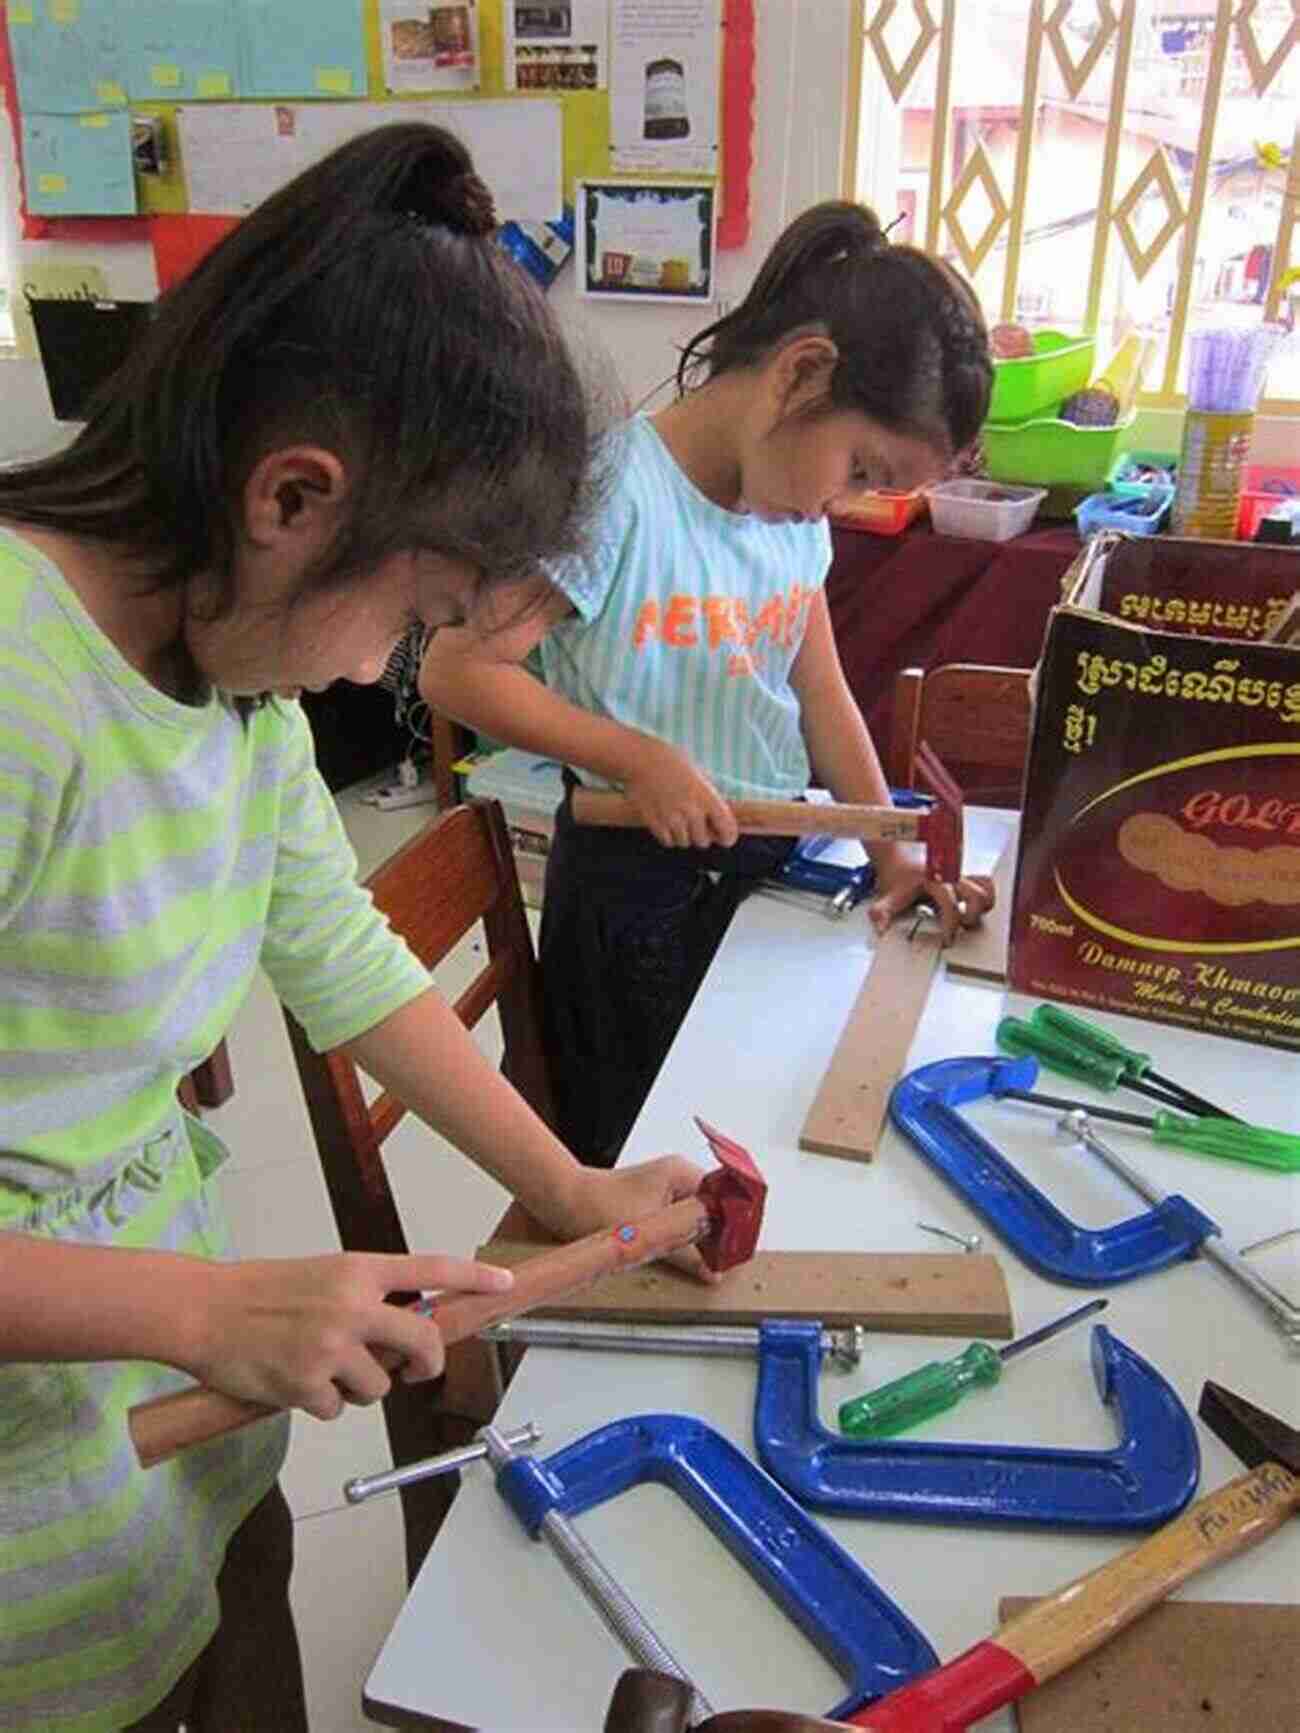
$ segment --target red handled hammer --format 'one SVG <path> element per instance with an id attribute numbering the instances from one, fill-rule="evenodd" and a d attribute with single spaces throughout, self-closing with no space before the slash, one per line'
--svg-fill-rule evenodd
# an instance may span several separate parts
<path id="1" fill-rule="evenodd" d="M 1252 1470 L 1200 1500 L 1149 1539 L 1028 1608 L 964 1654 L 839 1722 L 774 1710 L 742 1710 L 719 1713 L 698 1724 L 696 1733 L 835 1733 L 847 1727 L 871 1729 L 878 1733 L 961 1733 L 1093 1651 L 1199 1571 L 1259 1543 L 1300 1508 L 1300 1431 L 1209 1381 L 1204 1384 L 1199 1416 Z M 643 1726 L 628 1713 L 607 1727 L 614 1733 L 643 1733 Z M 654 1696 L 662 1715 L 668 1715 L 667 1685 L 648 1687 L 644 1701 Z M 644 1732 L 671 1727 L 670 1720 L 644 1720 Z M 625 1690 L 623 1702 L 630 1709 L 633 1699 Z"/>
<path id="2" fill-rule="evenodd" d="M 825 803 L 794 800 L 746 800 L 729 803 L 741 833 L 781 836 L 824 834 L 868 840 L 922 840 L 926 847 L 926 877 L 937 883 L 955 883 L 961 878 L 963 845 L 963 807 L 961 791 L 928 746 L 923 743 L 916 752 L 916 764 L 926 790 L 934 795 L 934 806 L 922 808 Z M 643 823 L 633 802 L 618 791 L 579 787 L 572 792 L 572 813 L 576 823 L 605 828 L 637 828 Z"/>
<path id="3" fill-rule="evenodd" d="M 750 1259 L 757 1247 L 768 1187 L 748 1151 L 697 1118 L 696 1122 L 721 1166 L 703 1179 L 697 1193 L 640 1219 L 605 1228 L 581 1240 L 541 1253 L 515 1269 L 513 1286 L 501 1294 L 471 1294 L 419 1304 L 436 1323 L 446 1346 L 473 1337 L 486 1327 L 577 1292 L 618 1269 L 635 1267 L 695 1244 L 708 1268 L 721 1272 Z M 200 1385 L 139 1404 L 128 1412 L 129 1431 L 141 1465 L 149 1468 L 186 1448 L 263 1419 L 275 1410 Z M 389 1370 L 395 1359 L 378 1355 Z"/>

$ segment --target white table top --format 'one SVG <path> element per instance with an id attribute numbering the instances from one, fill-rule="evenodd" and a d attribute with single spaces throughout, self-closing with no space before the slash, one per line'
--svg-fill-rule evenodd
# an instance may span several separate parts
<path id="1" fill-rule="evenodd" d="M 1092 1295 L 1039 1278 L 999 1242 L 892 1127 L 870 1165 L 799 1152 L 799 1129 L 863 979 L 872 938 L 862 909 L 843 924 L 760 896 L 742 906 L 637 1123 L 626 1154 L 631 1161 L 674 1148 L 706 1158 L 691 1122 L 696 1111 L 753 1151 L 770 1185 L 762 1244 L 770 1250 L 944 1250 L 917 1222 L 980 1232 L 1005 1269 L 1018 1332 L 1032 1328 Z M 449 1518 L 365 1686 L 369 1706 L 389 1721 L 406 1714 L 519 1733 L 592 1733 L 601 1727 L 614 1682 L 629 1662 L 544 1543 L 529 1541 L 495 1490 L 489 1469 L 470 1467 Z M 585 1514 L 577 1524 L 717 1709 L 763 1705 L 821 1714 L 844 1696 L 839 1678 L 700 1523 L 666 1490 L 648 1486 Z M 1048 1594 L 1142 1537 L 821 1518 L 948 1659 L 996 1630 L 999 1596 Z M 1194 1415 L 1203 1379 L 1212 1377 L 1292 1423 L 1300 1424 L 1300 1367 L 1262 1309 L 1214 1267 L 1200 1260 L 1111 1289 L 1102 1323 L 1157 1366 Z M 530 1349 L 498 1416 L 505 1428 L 536 1419 L 545 1456 L 617 1417 L 653 1410 L 697 1414 L 753 1455 L 754 1363 Z M 925 1438 L 1108 1448 L 1116 1428 L 1094 1392 L 1086 1324 L 1012 1365 L 996 1389 L 978 1392 L 925 1429 Z M 1168 1074 L 1258 1122 L 1300 1132 L 1300 1063 L 1280 1051 L 1099 1015 Z M 1183 1193 L 1218 1221 L 1234 1248 L 1300 1223 L 1300 1179 L 1168 1151 L 1114 1126 L 1112 1142 L 1156 1185 Z M 981 1103 L 969 1115 L 1073 1220 L 1095 1227 L 1148 1207 L 1096 1160 L 1056 1138 L 1053 1116 Z M 994 1028 L 1006 1011 L 1026 1015 L 1033 1002 L 939 972 L 908 1063 L 995 1051 Z M 1198 1600 L 1300 1601 L 1300 1551 L 1287 1531 L 1189 1583 L 1183 1594 Z M 967 1342 L 875 1335 L 855 1373 L 822 1375 L 821 1416 L 832 1428 L 837 1403 Z M 1010 814 L 968 813 L 968 869 L 988 871 L 1013 821 Z M 1300 1238 L 1254 1259 L 1260 1272 L 1300 1300 Z M 1204 1492 L 1242 1471 L 1234 1456 L 1198 1423 Z M 983 1725 L 1010 1730 L 1009 1712 Z"/>

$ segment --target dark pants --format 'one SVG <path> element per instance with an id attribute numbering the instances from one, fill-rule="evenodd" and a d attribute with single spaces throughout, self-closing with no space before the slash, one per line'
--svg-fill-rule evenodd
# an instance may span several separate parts
<path id="1" fill-rule="evenodd" d="M 544 1029 L 561 1139 L 587 1165 L 613 1165 L 737 907 L 748 893 L 786 859 L 795 844 L 788 838 L 742 837 L 734 848 L 664 849 L 647 831 L 604 829 L 574 824 L 567 795 L 558 812 L 548 863 L 539 948 L 544 998 Z"/>
<path id="2" fill-rule="evenodd" d="M 222 1622 L 210 1642 L 154 1710 L 125 1729 L 123 1733 L 176 1733 L 183 1722 L 188 1733 L 308 1733 L 300 1655 L 288 1599 L 293 1550 L 292 1517 L 278 1485 L 265 1496 L 231 1538 L 217 1582 Z"/>

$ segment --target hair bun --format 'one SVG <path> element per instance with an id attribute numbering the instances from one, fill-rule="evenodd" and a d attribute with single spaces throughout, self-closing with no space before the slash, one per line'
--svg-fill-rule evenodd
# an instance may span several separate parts
<path id="1" fill-rule="evenodd" d="M 430 201 L 430 216 L 455 232 L 475 236 L 489 235 L 498 227 L 498 220 L 492 194 L 480 177 L 471 171 L 455 175 L 436 188 Z"/>

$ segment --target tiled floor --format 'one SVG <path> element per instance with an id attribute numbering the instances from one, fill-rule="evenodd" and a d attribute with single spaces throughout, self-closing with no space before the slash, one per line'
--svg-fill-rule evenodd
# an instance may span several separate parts
<path id="1" fill-rule="evenodd" d="M 362 1682 L 402 1602 L 404 1579 L 400 1508 L 393 1498 L 349 1509 L 340 1488 L 348 1476 L 389 1465 L 386 1437 L 378 1409 L 348 1408 L 337 1422 L 327 1425 L 297 1415 L 283 1485 L 297 1523 L 293 1601 L 304 1658 L 312 1733 L 353 1733 L 372 1726 L 359 1710 Z M 208 1119 L 233 1151 L 220 1181 L 238 1250 L 252 1256 L 306 1255 L 338 1247 L 338 1243 L 279 1006 L 261 978 L 233 1024 L 229 1042 L 236 1094 Z M 425 1249 L 469 1254 L 485 1238 L 508 1200 L 501 1188 L 417 1122 L 403 1122 L 387 1144 L 389 1167 L 410 1244 Z M 364 875 L 432 816 L 429 806 L 384 813 L 364 804 L 349 790 L 339 803 Z M 436 978 L 450 995 L 473 970 L 479 939 L 473 934 Z M 481 1040 L 499 1052 L 499 1031 L 485 1017 Z"/>

